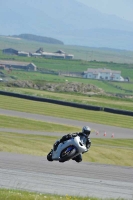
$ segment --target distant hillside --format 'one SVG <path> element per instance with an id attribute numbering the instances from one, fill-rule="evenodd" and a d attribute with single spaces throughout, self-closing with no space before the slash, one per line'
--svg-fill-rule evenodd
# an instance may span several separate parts
<path id="1" fill-rule="evenodd" d="M 114 15 L 110 15 L 102 13 L 97 10 L 87 6 L 81 3 L 76 0 L 63 0 L 59 1 L 51 0 L 34 0 L 30 1 L 24 0 L 20 1 L 16 0 L 10 1 L 12 0 L 0 0 L 0 27 L 2 27 L 0 30 L 0 35 L 18 35 L 24 33 L 26 33 L 44 36 L 56 39 L 63 42 L 68 45 L 76 45 L 94 47 L 103 47 L 116 49 L 127 50 L 133 50 L 133 22 L 118 17 Z"/>
<path id="2" fill-rule="evenodd" d="M 65 44 L 61 41 L 50 37 L 36 36 L 38 35 L 28 34 L 22 34 L 18 35 L 14 35 L 11 37 L 26 39 L 26 40 L 30 40 L 40 42 L 51 44 L 63 44 L 61 45 Z"/>

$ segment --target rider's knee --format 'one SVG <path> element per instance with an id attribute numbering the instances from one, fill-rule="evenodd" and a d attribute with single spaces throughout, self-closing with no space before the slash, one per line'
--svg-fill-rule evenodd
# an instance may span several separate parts
<path id="1" fill-rule="evenodd" d="M 74 158 L 72 159 L 79 163 L 80 162 L 82 162 L 82 155 L 80 154 Z"/>

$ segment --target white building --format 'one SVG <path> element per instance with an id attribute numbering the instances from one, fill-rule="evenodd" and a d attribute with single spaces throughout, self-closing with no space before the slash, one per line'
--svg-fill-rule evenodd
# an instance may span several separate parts
<path id="1" fill-rule="evenodd" d="M 124 79 L 121 75 L 121 71 L 116 71 L 108 69 L 104 69 L 106 68 L 102 69 L 100 68 L 96 69 L 92 68 L 88 68 L 88 70 L 86 71 L 84 71 L 84 73 L 83 77 L 85 78 L 96 79 L 101 80 L 105 80 L 120 81 L 124 81 Z"/>

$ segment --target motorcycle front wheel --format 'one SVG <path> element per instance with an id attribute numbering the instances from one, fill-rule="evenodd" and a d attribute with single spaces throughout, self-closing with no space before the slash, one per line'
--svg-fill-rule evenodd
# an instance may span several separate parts
<path id="1" fill-rule="evenodd" d="M 52 156 L 52 150 L 47 156 L 47 160 L 49 161 L 53 161 Z"/>
<path id="2" fill-rule="evenodd" d="M 73 148 L 73 149 L 67 152 L 66 153 L 66 149 L 61 152 L 59 162 L 64 162 L 70 160 L 72 158 L 73 158 L 76 153 L 77 152 L 75 148 Z"/>

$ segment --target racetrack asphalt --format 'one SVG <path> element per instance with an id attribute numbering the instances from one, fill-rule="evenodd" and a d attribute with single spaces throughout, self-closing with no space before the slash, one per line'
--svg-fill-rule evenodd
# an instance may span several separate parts
<path id="1" fill-rule="evenodd" d="M 2 152 L 0 152 L 0 188 L 9 188 L 26 190 L 39 192 L 40 193 L 49 193 L 63 195 L 88 196 L 103 198 L 119 198 L 128 199 L 128 200 L 133 198 L 133 168 L 129 167 L 124 167 L 109 165 L 104 165 L 95 163 L 91 163 L 87 162 L 77 163 L 74 161 L 69 161 L 64 163 L 54 162 L 48 162 L 45 157 L 26 155 L 17 154 Z"/>
<path id="2" fill-rule="evenodd" d="M 19 154 L 13 153 L 0 152 L 0 188 L 9 188 L 20 189 L 39 192 L 40 193 L 49 193 L 62 195 L 66 195 L 93 196 L 101 198 L 116 198 L 133 199 L 133 167 L 125 167 L 86 162 L 78 163 L 74 161 L 69 161 L 64 163 L 60 163 L 56 161 L 52 162 L 48 162 L 45 157 L 26 155 Z M 73 125 L 79 127 L 81 127 L 85 125 L 89 125 L 93 130 L 99 130 L 99 136 L 92 132 L 92 137 L 103 137 L 103 134 L 106 130 L 107 136 L 105 137 L 111 137 L 111 134 L 114 133 L 116 138 L 133 138 L 133 130 L 117 127 L 113 127 L 99 124 L 89 123 L 79 121 L 53 117 L 33 114 L 7 110 L 0 109 L 0 114 L 4 115 L 13 116 L 43 121 L 61 124 Z M 18 130 L 12 129 L 12 131 L 23 133 L 23 131 L 32 134 L 32 133 L 37 134 L 48 134 L 44 131 L 45 132 L 28 132 L 25 130 Z M 9 133 L 10 129 L 2 129 Z"/>
<path id="3" fill-rule="evenodd" d="M 103 137 L 106 132 L 106 138 L 111 138 L 112 134 L 113 134 L 115 138 L 122 138 L 133 139 L 133 129 L 123 128 L 119 127 L 111 126 L 100 124 L 93 123 L 82 121 L 80 121 L 68 119 L 56 117 L 34 114 L 22 112 L 10 110 L 0 109 L 0 114 L 3 115 L 12 116 L 21 118 L 25 118 L 35 120 L 48 122 L 62 124 L 67 125 L 71 125 L 77 127 L 81 127 L 81 128 L 86 125 L 90 126 L 93 131 L 92 132 L 91 137 L 94 138 L 99 138 Z M 38 131 L 34 131 L 22 130 L 8 129 L 0 128 L 0 131 L 4 131 L 8 132 L 10 130 L 10 132 L 15 132 L 17 131 L 19 133 L 27 133 L 32 134 L 30 133 L 44 135 L 49 134 L 47 135 L 59 136 L 63 134 L 57 133 L 46 133 L 44 129 L 44 132 Z M 99 134 L 96 134 L 97 133 Z"/>

